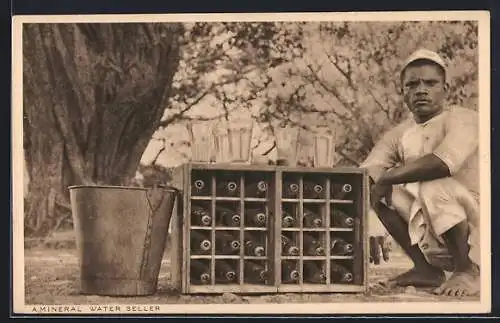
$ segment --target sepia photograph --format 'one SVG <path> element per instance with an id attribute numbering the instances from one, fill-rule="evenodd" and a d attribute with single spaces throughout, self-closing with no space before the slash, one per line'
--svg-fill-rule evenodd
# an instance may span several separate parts
<path id="1" fill-rule="evenodd" d="M 491 311 L 490 162 L 490 17 L 488 11 L 408 12 L 29 16 L 13 17 L 12 194 L 13 311 L 17 314 L 63 315 L 92 314 L 300 314 L 485 313 Z"/>

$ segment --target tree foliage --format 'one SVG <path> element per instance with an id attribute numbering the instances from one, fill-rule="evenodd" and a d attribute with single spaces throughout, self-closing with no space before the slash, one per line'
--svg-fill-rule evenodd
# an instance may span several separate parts
<path id="1" fill-rule="evenodd" d="M 182 111 L 184 119 L 166 123 L 172 127 L 185 123 L 185 118 L 205 120 L 248 112 L 257 123 L 253 144 L 255 155 L 269 153 L 274 139 L 273 128 L 280 124 L 293 124 L 303 128 L 301 158 L 304 164 L 311 163 L 311 134 L 318 131 L 330 132 L 336 139 L 336 164 L 356 165 L 364 159 L 382 133 L 409 115 L 401 99 L 399 74 L 403 60 L 415 50 L 422 47 L 437 51 L 449 65 L 448 76 L 450 87 L 448 102 L 477 110 L 477 87 L 478 31 L 476 22 L 437 22 L 366 22 L 208 23 L 196 24 L 185 36 L 196 41 L 183 44 L 184 53 L 174 85 L 181 89 L 184 96 L 172 96 L 172 111 Z M 175 139 L 160 131 L 157 135 L 158 141 L 169 142 L 168 153 L 181 150 L 180 159 L 189 160 L 189 140 L 180 136 L 178 131 L 174 132 Z M 195 102 L 187 110 L 185 102 Z"/>

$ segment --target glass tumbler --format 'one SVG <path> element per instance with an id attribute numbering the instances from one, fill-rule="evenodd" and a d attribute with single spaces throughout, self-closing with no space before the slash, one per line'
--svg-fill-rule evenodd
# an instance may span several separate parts
<path id="1" fill-rule="evenodd" d="M 298 127 L 290 126 L 286 126 L 284 127 L 278 127 L 274 129 L 275 135 L 276 148 L 277 156 L 277 165 L 297 166 L 298 148 L 299 134 L 300 132 Z"/>
<path id="2" fill-rule="evenodd" d="M 314 137 L 314 157 L 313 161 L 314 163 L 314 167 L 333 167 L 335 155 L 335 141 L 333 136 L 324 134 L 315 134 Z"/>
<path id="3" fill-rule="evenodd" d="M 229 122 L 220 122 L 213 130 L 215 142 L 215 160 L 219 163 L 241 163 L 246 164 L 250 163 L 250 157 L 253 123 L 251 120 L 229 120 Z"/>
<path id="4" fill-rule="evenodd" d="M 191 142 L 191 161 L 195 162 L 210 163 L 213 159 L 214 151 L 213 124 L 207 121 L 201 121 L 199 122 L 192 122 L 188 124 L 188 131 L 190 136 Z"/>

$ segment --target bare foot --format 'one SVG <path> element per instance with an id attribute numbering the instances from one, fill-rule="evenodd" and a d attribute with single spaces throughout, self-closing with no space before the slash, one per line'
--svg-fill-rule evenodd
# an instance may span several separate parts
<path id="1" fill-rule="evenodd" d="M 429 266 L 429 268 L 421 269 L 414 268 L 402 274 L 392 278 L 382 284 L 388 287 L 393 287 L 398 286 L 405 287 L 409 286 L 420 287 L 437 287 L 442 285 L 446 278 L 444 273 L 441 269 Z"/>
<path id="2" fill-rule="evenodd" d="M 479 269 L 477 266 L 467 271 L 453 273 L 451 277 L 434 291 L 434 293 L 439 295 L 458 296 L 471 296 L 479 294 L 480 288 L 480 278 Z"/>

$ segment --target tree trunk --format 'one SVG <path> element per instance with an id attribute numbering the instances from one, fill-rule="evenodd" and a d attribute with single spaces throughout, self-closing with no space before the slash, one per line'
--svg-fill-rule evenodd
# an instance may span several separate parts
<path id="1" fill-rule="evenodd" d="M 179 60 L 178 36 L 182 26 L 175 24 L 26 24 L 23 30 L 23 47 L 24 141 L 25 157 L 30 181 L 25 208 L 25 234 L 30 235 L 46 235 L 70 218 L 68 186 L 82 184 L 127 185 L 135 173 L 143 153 L 163 114 L 170 92 L 170 85 Z"/>

